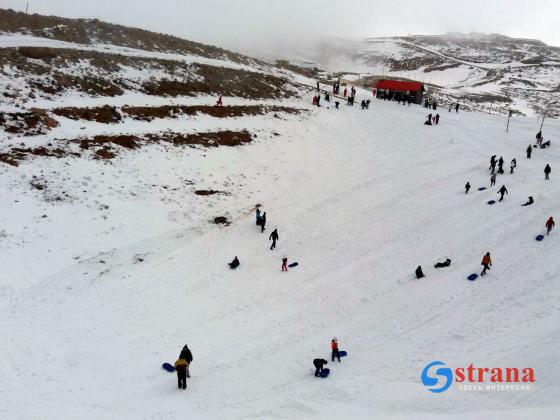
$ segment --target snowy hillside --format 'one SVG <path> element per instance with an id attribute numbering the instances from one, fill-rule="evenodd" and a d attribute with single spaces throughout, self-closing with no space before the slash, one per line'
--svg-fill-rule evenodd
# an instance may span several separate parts
<path id="1" fill-rule="evenodd" d="M 0 83 L 5 91 L 0 118 L 0 262 L 4 268 L 0 276 L 0 419 L 50 420 L 137 419 L 556 419 L 560 414 L 560 368 L 558 364 L 560 277 L 560 226 L 541 242 L 534 241 L 550 215 L 559 220 L 560 122 L 547 118 L 542 131 L 552 147 L 534 150 L 530 161 L 523 155 L 540 127 L 537 118 L 514 117 L 506 134 L 504 116 L 472 112 L 442 113 L 439 126 L 424 126 L 425 109 L 374 100 L 368 110 L 329 103 L 314 108 L 303 85 L 315 82 L 250 60 L 139 48 L 120 44 L 101 44 L 18 33 L 0 35 L 3 65 Z M 421 382 L 422 369 L 436 359 L 452 367 L 532 367 L 536 375 L 529 391 L 462 391 L 458 383 L 443 394 L 432 394 Z M 177 389 L 176 376 L 161 369 L 162 362 L 173 363 L 186 343 L 194 355 L 187 391 Z M 498 186 L 478 191 L 489 184 L 488 160 L 494 154 L 518 161 L 515 174 L 498 175 Z M 489 275 L 470 283 L 465 277 L 480 270 L 480 259 L 489 250 L 494 263 Z M 334 335 L 349 354 L 340 364 L 330 362 L 330 340 Z M 112 95 L 78 81 L 95 76 L 120 88 Z M 329 359 L 330 377 L 314 378 L 312 360 L 318 357 Z M 264 233 L 254 224 L 257 205 L 268 214 Z M 503 202 L 487 205 L 504 183 L 510 191 Z M 300 264 L 286 273 L 280 271 L 282 256 Z M 277 248 L 271 252 L 268 237 L 276 227 L 280 237 Z M 432 265 L 449 257 L 452 266 L 436 270 Z M 32 84 L 41 80 L 60 89 L 44 90 Z M 235 271 L 226 266 L 236 255 L 242 263 Z M 427 277 L 417 280 L 412 273 L 419 264 Z M 548 162 L 552 168 L 551 180 L 545 182 L 543 170 Z M 358 103 L 372 94 L 358 88 Z M 224 88 L 224 107 L 213 106 Z M 521 207 L 529 195 L 535 198 L 533 206 Z M 468 195 L 462 189 L 467 180 L 473 187 Z"/>
<path id="2" fill-rule="evenodd" d="M 422 81 L 429 84 L 429 94 L 443 103 L 460 101 L 469 108 L 506 114 L 510 108 L 515 112 L 527 115 L 542 114 L 548 106 L 549 115 L 560 116 L 560 48 L 548 46 L 540 41 L 510 38 L 499 35 L 469 34 L 448 34 L 439 36 L 418 36 L 370 38 L 362 41 L 335 40 L 325 41 L 315 48 L 300 53 L 334 71 L 363 73 L 372 76 L 361 81 L 366 85 L 383 76 L 404 78 Z"/>

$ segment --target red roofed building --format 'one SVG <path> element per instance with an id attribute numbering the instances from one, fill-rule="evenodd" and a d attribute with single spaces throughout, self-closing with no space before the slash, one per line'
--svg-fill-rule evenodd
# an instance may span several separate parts
<path id="1" fill-rule="evenodd" d="M 378 80 L 375 86 L 377 93 L 377 97 L 380 99 L 397 100 L 406 101 L 410 100 L 412 103 L 421 104 L 424 91 L 424 86 L 422 82 L 405 81 L 385 79 L 383 80 Z"/>

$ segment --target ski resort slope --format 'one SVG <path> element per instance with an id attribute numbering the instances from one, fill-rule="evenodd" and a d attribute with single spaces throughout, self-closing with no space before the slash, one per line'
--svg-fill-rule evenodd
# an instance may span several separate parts
<path id="1" fill-rule="evenodd" d="M 549 215 L 559 220 L 560 123 L 546 120 L 543 132 L 553 147 L 535 151 L 530 161 L 523 154 L 539 127 L 536 119 L 513 119 L 506 135 L 504 117 L 475 113 L 441 113 L 440 126 L 423 126 L 427 109 L 374 101 L 368 110 L 351 107 L 313 109 L 308 117 L 261 118 L 257 140 L 245 147 L 186 152 L 150 147 L 119 156 L 112 164 L 58 160 L 28 161 L 18 168 L 3 168 L 1 191 L 26 204 L 28 212 L 16 211 L 13 204 L 1 204 L 9 224 L 0 242 L 1 261 L 11 274 L 2 278 L 0 324 L 3 335 L 0 351 L 0 417 L 6 419 L 335 419 L 552 419 L 560 417 L 560 367 L 558 363 L 560 282 L 560 227 L 542 242 L 535 241 Z M 423 367 L 437 359 L 452 367 L 532 367 L 537 380 L 530 391 L 463 391 L 457 383 L 441 394 L 430 393 L 420 380 Z M 25 194 L 23 174 L 54 171 L 63 171 L 69 177 L 87 174 L 110 209 L 106 219 L 99 218 L 97 209 L 79 203 L 87 198 L 77 186 L 72 191 L 79 199 L 57 207 Z M 150 201 L 149 194 L 119 195 L 118 184 L 179 182 L 180 176 L 231 193 L 227 196 L 178 195 L 167 205 Z M 194 354 L 187 391 L 178 390 L 176 376 L 161 369 L 163 361 L 173 363 L 186 342 Z M 330 340 L 334 335 L 349 354 L 340 364 L 328 362 L 332 372 L 327 379 L 314 378 L 312 360 L 318 356 L 330 360 Z M 476 188 L 489 185 L 488 160 L 493 153 L 505 158 L 507 173 L 499 176 L 496 187 L 480 192 Z M 465 277 L 480 270 L 480 259 L 489 250 L 494 264 L 488 275 L 471 283 Z M 254 204 L 261 203 L 269 221 L 263 234 L 255 225 Z M 486 205 L 503 183 L 510 191 L 502 203 Z M 233 224 L 222 228 L 206 220 L 227 213 Z M 269 251 L 268 234 L 277 227 L 280 238 L 276 251 Z M 279 269 L 283 255 L 300 265 L 284 274 Z M 435 270 L 432 265 L 449 257 L 453 262 L 449 268 Z M 225 264 L 237 255 L 242 265 L 233 272 Z M 81 257 L 71 260 L 62 249 L 74 246 Z M 416 281 L 412 272 L 421 264 L 427 277 Z M 551 181 L 544 181 L 544 164 L 552 165 Z M 517 157 L 516 173 L 509 176 L 509 161 Z M 462 188 L 467 180 L 474 187 L 467 196 Z M 521 208 L 529 194 L 536 204 Z"/>

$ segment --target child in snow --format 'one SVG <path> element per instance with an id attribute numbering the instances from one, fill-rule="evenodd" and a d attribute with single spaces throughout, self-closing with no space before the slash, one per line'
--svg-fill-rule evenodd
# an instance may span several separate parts
<path id="1" fill-rule="evenodd" d="M 552 216 L 547 220 L 547 221 L 545 225 L 547 229 L 547 234 L 548 236 L 550 232 L 555 225 L 555 223 Z"/>
<path id="2" fill-rule="evenodd" d="M 418 266 L 416 270 L 415 271 L 416 278 L 419 279 L 424 277 L 424 274 L 423 274 L 421 266 Z"/>
<path id="3" fill-rule="evenodd" d="M 231 269 L 233 269 L 237 268 L 240 264 L 239 260 L 238 259 L 236 255 L 235 258 L 231 261 L 233 262 L 228 263 Z"/>
<path id="4" fill-rule="evenodd" d="M 467 194 L 469 191 L 471 187 L 469 182 L 468 181 L 465 185 L 465 193 Z"/>
<path id="5" fill-rule="evenodd" d="M 318 377 L 320 376 L 323 370 L 324 365 L 328 364 L 328 362 L 324 359 L 320 359 L 318 358 L 313 360 L 313 363 L 316 369 L 315 372 L 315 376 Z"/>
<path id="6" fill-rule="evenodd" d="M 482 260 L 481 264 L 484 267 L 481 273 L 481 277 L 485 275 L 487 270 L 490 270 L 491 265 L 492 267 L 492 262 L 490 257 L 490 253 L 488 251 L 484 256 Z"/>
<path id="7" fill-rule="evenodd" d="M 494 173 L 491 174 L 490 183 L 491 181 L 490 186 L 491 186 L 495 185 L 496 179 L 496 174 Z"/>
<path id="8" fill-rule="evenodd" d="M 287 262 L 288 264 L 288 259 L 287 257 L 283 257 L 282 260 L 282 264 L 281 271 L 286 271 L 286 272 L 288 271 Z"/>
<path id="9" fill-rule="evenodd" d="M 526 154 L 528 159 L 530 159 L 531 158 L 532 150 L 533 149 L 531 145 L 529 145 L 526 150 Z"/>
<path id="10" fill-rule="evenodd" d="M 338 342 L 336 337 L 334 337 L 331 341 L 332 359 L 333 363 L 336 357 L 340 363 L 340 357 L 338 345 Z"/>
<path id="11" fill-rule="evenodd" d="M 515 158 L 513 159 L 512 160 L 510 164 L 510 174 L 513 174 L 514 173 L 514 169 L 516 166 L 516 160 Z"/>

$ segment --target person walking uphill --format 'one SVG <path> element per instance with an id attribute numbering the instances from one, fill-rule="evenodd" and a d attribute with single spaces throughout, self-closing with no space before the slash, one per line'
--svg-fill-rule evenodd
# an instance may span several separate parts
<path id="1" fill-rule="evenodd" d="M 490 270 L 490 268 L 492 265 L 491 257 L 489 252 L 487 252 L 484 256 L 482 260 L 481 264 L 484 267 L 481 273 L 481 277 L 485 275 L 487 270 Z"/>
<path id="2" fill-rule="evenodd" d="M 548 163 L 545 167 L 544 171 L 545 175 L 545 180 L 549 180 L 549 175 L 551 172 L 551 168 Z"/>
<path id="3" fill-rule="evenodd" d="M 490 180 L 490 186 L 491 186 L 495 185 L 496 181 L 496 173 L 492 173 Z"/>
<path id="4" fill-rule="evenodd" d="M 499 194 L 501 194 L 499 201 L 503 201 L 504 195 L 504 194 L 508 194 L 508 191 L 504 184 L 498 191 Z"/>
<path id="5" fill-rule="evenodd" d="M 318 377 L 320 376 L 323 370 L 324 365 L 328 364 L 328 362 L 324 359 L 320 359 L 318 358 L 313 360 L 313 363 L 316 369 L 315 372 L 315 376 Z"/>
<path id="6" fill-rule="evenodd" d="M 333 363 L 336 357 L 340 363 L 340 357 L 338 345 L 338 342 L 336 337 L 334 337 L 331 341 L 332 359 Z"/>
<path id="7" fill-rule="evenodd" d="M 549 234 L 554 226 L 555 226 L 555 223 L 552 216 L 547 220 L 547 221 L 545 225 L 547 229 L 547 235 L 549 235 Z"/>
<path id="8" fill-rule="evenodd" d="M 279 236 L 277 232 L 277 229 L 276 229 L 270 234 L 269 239 L 270 240 L 272 240 L 272 244 L 270 248 L 270 250 L 271 250 L 275 249 L 277 240 L 279 239 Z"/>

